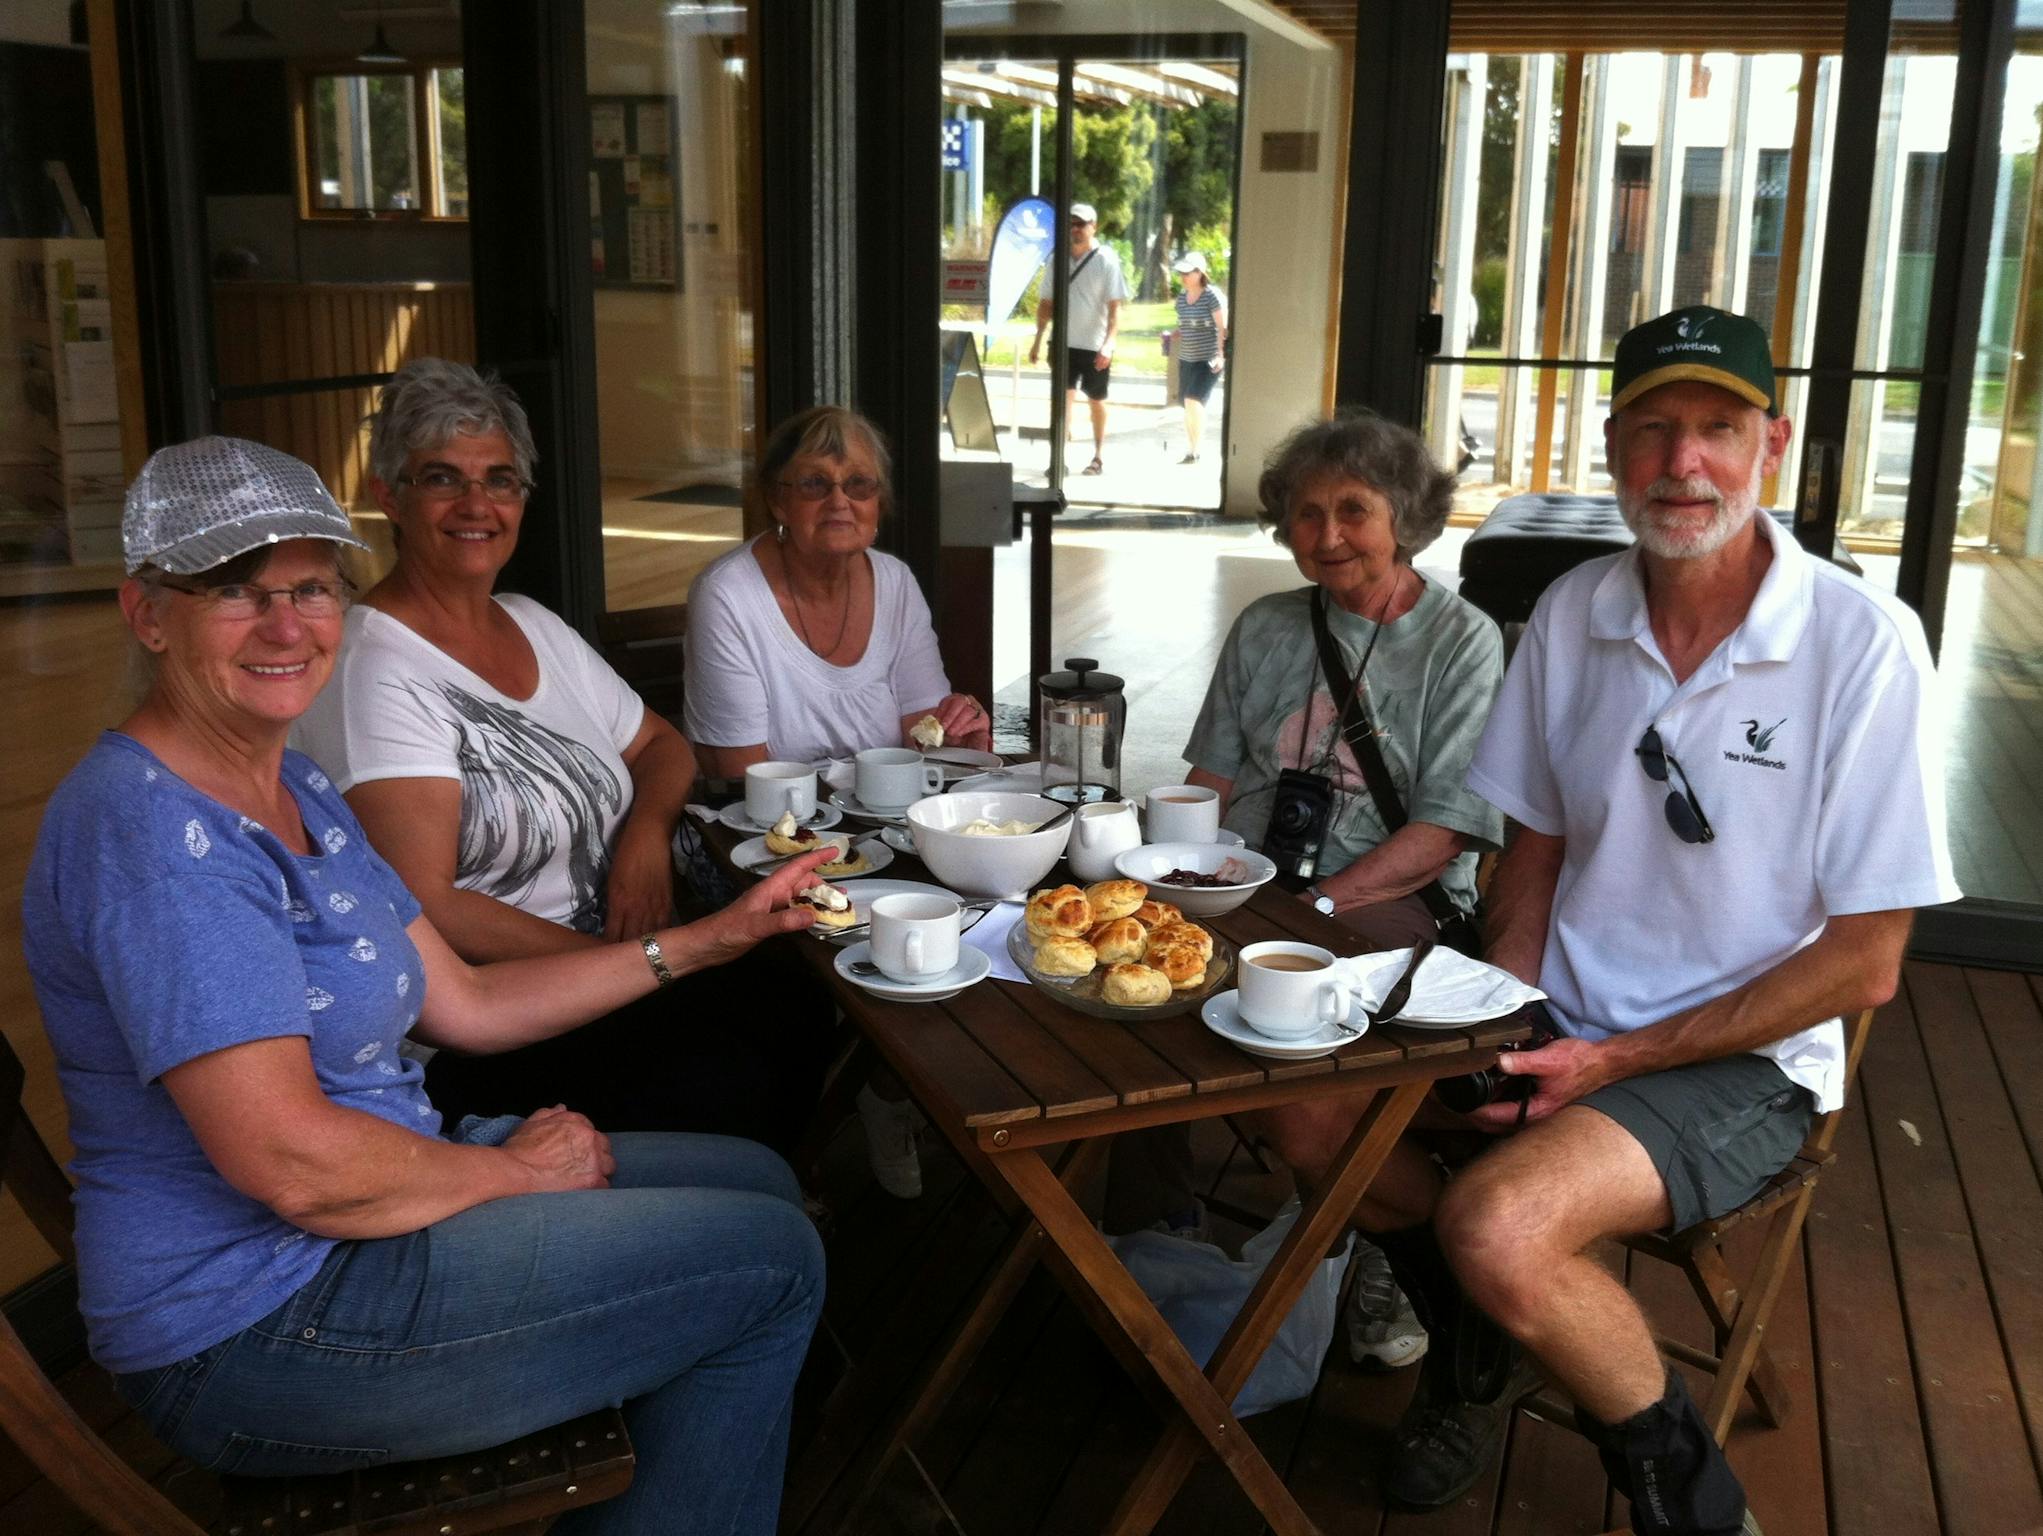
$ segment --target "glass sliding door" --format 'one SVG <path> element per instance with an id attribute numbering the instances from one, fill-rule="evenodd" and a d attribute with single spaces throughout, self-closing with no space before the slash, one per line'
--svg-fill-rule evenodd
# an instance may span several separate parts
<path id="1" fill-rule="evenodd" d="M 1827 161 L 1834 125 L 1835 56 L 1737 53 L 1466 53 L 1449 57 L 1442 216 L 1436 242 L 1434 308 L 1441 317 L 1443 354 L 1431 368 L 1424 431 L 1439 460 L 1462 471 L 1456 520 L 1474 522 L 1500 500 L 1530 491 L 1607 492 L 1601 439 L 1609 392 L 1608 358 L 1620 334 L 1643 319 L 1686 304 L 1705 303 L 1755 316 L 1768 326 L 1784 369 L 1806 368 L 1813 312 L 1811 275 L 1821 251 Z M 1791 374 L 1783 396 L 1789 414 L 1797 413 L 1806 386 Z"/>
<path id="2" fill-rule="evenodd" d="M 696 572 L 743 538 L 743 488 L 751 460 L 754 395 L 752 264 L 748 230 L 751 116 L 747 79 L 752 41 L 749 7 L 724 0 L 585 0 L 588 116 L 576 130 L 588 136 L 587 260 L 591 270 L 606 611 L 681 605 Z"/>
<path id="3" fill-rule="evenodd" d="M 954 44 L 943 73 L 946 282 L 943 303 L 946 457 L 1004 459 L 1022 484 L 1060 487 L 1069 500 L 1102 506 L 1215 509 L 1221 506 L 1226 417 L 1224 332 L 1232 273 L 1242 66 L 1239 52 L 1196 47 L 1121 57 L 1095 57 L 1082 37 L 1043 57 L 971 56 Z M 1071 200 L 1094 208 L 1093 252 L 1072 256 L 1070 223 L 1055 206 L 1061 87 L 1073 104 Z M 1073 309 L 1079 334 L 1038 333 L 1039 308 L 1053 297 L 1053 258 L 1066 260 L 1086 295 Z M 1069 362 L 1070 351 L 1096 352 L 1094 287 L 1109 268 L 1118 273 L 1117 334 L 1105 367 Z M 1207 285 L 1214 297 L 1193 306 L 1187 345 L 1207 372 L 1183 392 L 1177 297 Z M 1199 275 L 1174 270 L 1197 260 Z"/>
<path id="4" fill-rule="evenodd" d="M 2043 462 L 2036 449 L 2043 438 L 2043 194 L 2035 174 L 2043 107 L 2043 34 L 2021 35 L 2007 72 L 2004 110 L 1999 123 L 1992 224 L 1977 363 L 1970 391 L 1965 453 L 1940 652 L 1940 669 L 1947 688 L 1949 825 L 1960 882 L 1968 897 L 2043 908 Z"/>

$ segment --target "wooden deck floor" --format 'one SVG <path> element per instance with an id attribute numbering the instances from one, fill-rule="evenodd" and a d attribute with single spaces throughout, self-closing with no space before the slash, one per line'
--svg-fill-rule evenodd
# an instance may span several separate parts
<path id="1" fill-rule="evenodd" d="M 2043 1081 L 2043 977 L 1912 964 L 1903 992 L 1878 1018 L 1835 1168 L 1820 1189 L 1802 1257 L 1777 1308 L 1771 1341 L 1797 1404 L 1784 1428 L 1741 1424 L 1731 1454 L 1770 1536 L 2016 1536 L 2043 1531 Z M 1051 1282 L 1038 1275 L 1011 1310 L 935 1430 L 897 1464 L 856 1529 L 871 1536 L 1064 1536 L 1099 1528 L 1159 1422 Z M 1248 1421 L 1252 1433 L 1329 1536 L 1572 1536 L 1622 1524 L 1592 1454 L 1573 1432 L 1519 1415 L 1499 1469 L 1460 1503 L 1423 1518 L 1385 1513 L 1372 1492 L 1372 1470 L 1411 1388 L 1413 1375 L 1369 1376 L 1335 1352 L 1312 1399 Z M 814 1409 L 849 1354 L 891 1348 L 904 1377 L 965 1297 L 1002 1235 L 994 1209 L 947 1153 L 925 1145 L 926 1194 L 914 1203 L 890 1200 L 871 1184 L 855 1129 L 834 1142 L 822 1182 L 833 1212 L 830 1302 L 805 1383 L 804 1409 Z M 90 1366 L 67 1380 L 82 1412 L 198 1516 L 207 1514 L 207 1486 L 151 1441 Z M 1159 1527 L 1164 1536 L 1258 1536 L 1262 1523 L 1222 1475 L 1202 1466 Z M 85 1524 L 0 1440 L 0 1531 L 75 1536 Z M 1274 1210 L 1287 1186 L 1217 1140 L 1201 1147 L 1219 1199 L 1252 1210 Z M 1673 1272 L 1639 1259 L 1631 1283 L 1662 1327 L 1702 1345 L 1699 1316 Z M 941 1259 L 912 1285 L 907 1278 L 932 1253 Z"/>

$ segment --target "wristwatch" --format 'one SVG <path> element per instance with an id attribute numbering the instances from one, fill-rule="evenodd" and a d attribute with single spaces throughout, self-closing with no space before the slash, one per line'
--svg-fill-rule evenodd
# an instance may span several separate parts
<path id="1" fill-rule="evenodd" d="M 1317 883 L 1306 886 L 1303 893 L 1308 897 L 1316 910 L 1322 914 L 1330 917 L 1335 914 L 1337 906 L 1335 899 L 1324 891 Z"/>

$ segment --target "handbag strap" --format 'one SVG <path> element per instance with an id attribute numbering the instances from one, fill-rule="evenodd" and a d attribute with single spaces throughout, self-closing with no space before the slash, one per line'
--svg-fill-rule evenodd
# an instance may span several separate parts
<path id="1" fill-rule="evenodd" d="M 1386 830 L 1392 834 L 1407 824 L 1408 817 L 1380 747 L 1362 695 L 1361 679 L 1350 680 L 1326 619 L 1324 589 L 1315 585 L 1310 607 L 1320 664 L 1334 699 L 1344 701 L 1340 729 L 1355 759 Z M 1437 926 L 1464 915 L 1436 878 L 1416 891 Z"/>

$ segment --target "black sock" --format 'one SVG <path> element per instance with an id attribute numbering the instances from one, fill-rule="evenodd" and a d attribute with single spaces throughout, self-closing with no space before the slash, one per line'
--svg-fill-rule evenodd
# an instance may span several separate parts
<path id="1" fill-rule="evenodd" d="M 1591 1440 L 1613 1485 L 1631 1501 L 1631 1529 L 1643 1536 L 1739 1536 L 1746 1507 L 1745 1494 L 1681 1377 L 1670 1369 L 1662 1399 L 1616 1425 L 1603 1424 L 1578 1408 L 1576 1421 Z"/>

